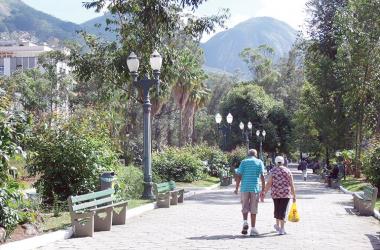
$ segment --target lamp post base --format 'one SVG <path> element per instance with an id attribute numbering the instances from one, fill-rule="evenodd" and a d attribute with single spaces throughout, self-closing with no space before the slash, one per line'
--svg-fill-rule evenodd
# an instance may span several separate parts
<path id="1" fill-rule="evenodd" d="M 142 197 L 142 199 L 150 200 L 154 200 L 156 198 L 154 194 L 153 193 L 153 183 L 151 182 L 145 182 L 144 185 L 144 189 Z"/>

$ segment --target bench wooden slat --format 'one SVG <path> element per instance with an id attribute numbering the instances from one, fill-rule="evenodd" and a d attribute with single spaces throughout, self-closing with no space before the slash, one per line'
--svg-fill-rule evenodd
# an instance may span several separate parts
<path id="1" fill-rule="evenodd" d="M 368 186 L 364 188 L 363 193 L 363 198 L 366 200 L 371 200 L 373 199 L 374 191 L 375 191 L 374 188 L 373 188 L 369 186 Z"/>
<path id="2" fill-rule="evenodd" d="M 162 183 L 156 184 L 157 192 L 160 193 L 166 192 L 170 191 L 170 186 L 168 182 L 164 182 L 166 183 Z"/>
<path id="3" fill-rule="evenodd" d="M 100 205 L 106 203 L 111 202 L 113 201 L 113 197 L 107 197 L 105 198 L 96 200 L 79 204 L 77 205 L 73 205 L 72 207 L 73 211 L 75 211 L 87 208 L 94 207 L 98 205 Z"/>
<path id="4" fill-rule="evenodd" d="M 170 181 L 169 184 L 169 186 L 171 190 L 175 190 L 176 189 L 176 185 L 174 181 Z"/>
<path id="5" fill-rule="evenodd" d="M 105 190 L 92 193 L 90 193 L 82 195 L 75 196 L 71 196 L 71 199 L 72 203 L 82 202 L 83 201 L 95 199 L 105 196 L 114 194 L 115 189 L 107 189 Z"/>

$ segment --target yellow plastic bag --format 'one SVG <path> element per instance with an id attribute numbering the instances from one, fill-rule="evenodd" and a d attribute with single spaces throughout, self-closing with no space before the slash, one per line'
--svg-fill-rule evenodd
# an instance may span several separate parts
<path id="1" fill-rule="evenodd" d="M 300 220 L 300 216 L 297 209 L 296 203 L 293 203 L 290 210 L 288 217 L 288 220 L 292 222 L 298 222 Z"/>

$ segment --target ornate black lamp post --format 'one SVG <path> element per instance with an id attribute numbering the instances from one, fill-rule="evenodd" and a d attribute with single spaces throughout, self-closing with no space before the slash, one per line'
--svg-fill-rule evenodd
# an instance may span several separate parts
<path id="1" fill-rule="evenodd" d="M 239 127 L 241 129 L 242 133 L 242 138 L 246 140 L 245 141 L 247 145 L 247 154 L 249 150 L 249 139 L 252 135 L 252 123 L 250 122 L 247 123 L 247 129 L 245 129 L 245 126 L 243 122 L 240 122 Z"/>
<path id="2" fill-rule="evenodd" d="M 227 139 L 228 133 L 232 132 L 231 131 L 231 125 L 233 120 L 233 116 L 229 113 L 226 118 L 228 125 L 225 124 L 221 125 L 219 124 L 221 123 L 223 119 L 221 115 L 218 112 L 215 117 L 215 120 L 218 126 L 218 130 L 222 133 L 223 137 L 223 150 L 226 150 L 227 148 Z"/>
<path id="3" fill-rule="evenodd" d="M 155 197 L 152 189 L 153 185 L 152 178 L 152 169 L 151 146 L 151 106 L 152 106 L 150 102 L 149 91 L 152 86 L 156 86 L 158 91 L 160 82 L 159 78 L 160 74 L 160 70 L 162 63 L 162 58 L 158 52 L 154 51 L 150 58 L 150 65 L 153 71 L 153 79 L 149 79 L 146 74 L 143 79 L 138 80 L 138 76 L 139 60 L 134 52 L 131 53 L 127 60 L 128 68 L 133 79 L 133 84 L 138 87 L 142 89 L 144 101 L 143 104 L 144 116 L 143 120 L 144 128 L 143 140 L 144 148 L 144 157 L 143 161 L 144 169 L 144 189 L 142 197 L 144 199 L 154 199 Z"/>
<path id="4" fill-rule="evenodd" d="M 256 135 L 260 143 L 260 158 L 263 162 L 263 157 L 262 144 L 265 139 L 266 133 L 266 131 L 265 130 L 259 131 L 261 130 L 257 130 L 256 133 Z"/>

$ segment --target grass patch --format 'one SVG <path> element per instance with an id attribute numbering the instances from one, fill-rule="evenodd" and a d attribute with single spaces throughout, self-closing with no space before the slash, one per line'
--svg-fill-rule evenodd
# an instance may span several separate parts
<path id="1" fill-rule="evenodd" d="M 219 178 L 217 177 L 208 176 L 206 179 L 195 181 L 191 183 L 176 182 L 176 186 L 181 187 L 208 187 L 216 184 L 220 182 Z"/>
<path id="2" fill-rule="evenodd" d="M 361 191 L 365 188 L 364 187 L 368 185 L 364 180 L 360 179 L 356 179 L 352 176 L 348 176 L 347 175 L 346 180 L 341 180 L 341 183 L 344 188 L 352 192 L 356 192 Z"/>
<path id="3" fill-rule="evenodd" d="M 61 211 L 60 216 L 56 217 L 53 216 L 53 213 L 43 214 L 42 216 L 44 220 L 43 227 L 43 231 L 46 232 L 56 231 L 59 230 L 64 229 L 71 225 L 70 214 L 69 212 L 62 212 Z"/>
<path id="4" fill-rule="evenodd" d="M 151 200 L 143 200 L 137 199 L 133 199 L 128 201 L 128 209 L 136 208 L 137 207 L 148 204 L 154 202 Z"/>

